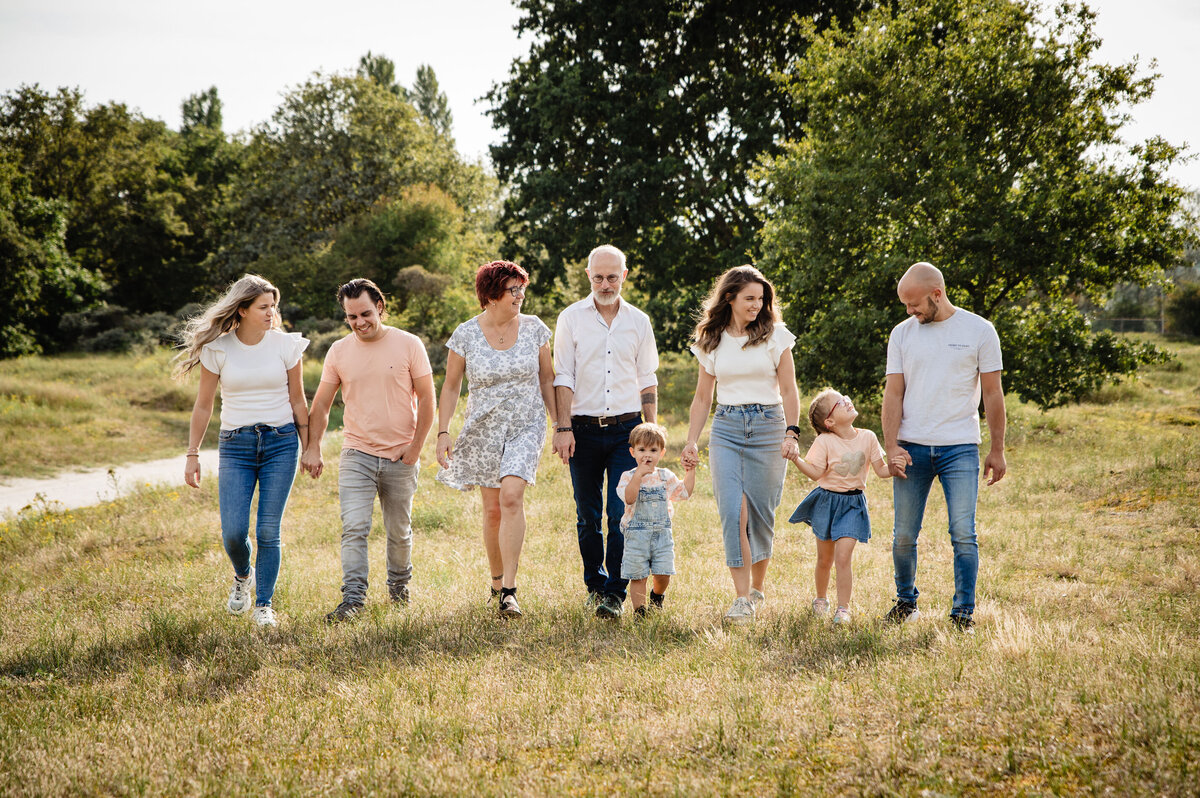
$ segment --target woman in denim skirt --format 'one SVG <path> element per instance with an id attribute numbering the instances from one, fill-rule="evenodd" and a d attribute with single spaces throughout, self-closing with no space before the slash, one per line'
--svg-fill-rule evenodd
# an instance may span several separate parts
<path id="1" fill-rule="evenodd" d="M 297 468 L 298 456 L 307 439 L 308 411 L 302 380 L 302 354 L 309 342 L 298 333 L 282 333 L 278 314 L 279 290 L 259 276 L 247 275 L 233 284 L 224 295 L 187 324 L 176 374 L 179 379 L 200 366 L 199 390 L 192 414 L 184 480 L 195 489 L 200 486 L 199 448 L 211 418 L 217 385 L 221 386 L 222 401 L 219 449 L 218 494 L 223 543 L 235 573 L 226 607 L 230 613 L 241 614 L 254 607 L 252 619 L 258 626 L 277 626 L 272 600 L 280 564 L 281 522 Z M 256 567 L 252 567 L 249 528 L 251 501 L 257 483 L 259 494 L 256 534 Z"/>
<path id="2" fill-rule="evenodd" d="M 795 337 L 780 320 L 771 283 L 755 268 L 746 264 L 723 273 L 705 302 L 690 347 L 699 362 L 697 385 L 690 411 L 689 433 L 680 459 L 685 469 L 698 464 L 698 442 L 715 395 L 717 403 L 710 438 L 712 486 L 721 520 L 726 560 L 737 594 L 723 621 L 727 624 L 750 624 L 764 601 L 764 584 L 772 551 L 775 511 L 780 502 L 787 461 L 799 454 L 799 400 L 791 351 Z"/>

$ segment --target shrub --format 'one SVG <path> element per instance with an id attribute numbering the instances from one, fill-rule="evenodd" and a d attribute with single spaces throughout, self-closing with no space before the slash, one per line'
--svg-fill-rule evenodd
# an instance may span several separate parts
<path id="1" fill-rule="evenodd" d="M 1177 285 L 1171 294 L 1165 309 L 1170 322 L 1170 330 L 1176 333 L 1192 336 L 1200 336 L 1200 283 L 1189 282 Z"/>

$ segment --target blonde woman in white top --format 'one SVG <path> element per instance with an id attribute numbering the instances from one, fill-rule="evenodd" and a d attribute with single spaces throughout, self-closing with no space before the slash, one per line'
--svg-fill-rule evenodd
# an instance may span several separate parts
<path id="1" fill-rule="evenodd" d="M 772 551 L 775 512 L 781 500 L 787 461 L 799 454 L 799 400 L 791 351 L 795 337 L 780 320 L 771 283 L 755 268 L 744 264 L 723 274 L 706 300 L 693 336 L 692 350 L 699 362 L 697 386 L 690 411 L 689 432 L 680 458 L 685 469 L 698 465 L 698 443 L 716 393 L 717 405 L 710 438 L 712 484 L 721 519 L 726 559 L 737 595 L 724 620 L 727 624 L 750 624 L 765 598 L 763 590 Z"/>
<path id="2" fill-rule="evenodd" d="M 197 489 L 201 479 L 198 451 L 212 415 L 217 386 L 221 386 L 222 402 L 219 449 L 218 494 L 223 543 L 234 570 L 233 585 L 226 607 L 232 613 L 244 613 L 252 607 L 251 592 L 255 593 L 253 621 L 260 626 L 276 626 L 272 600 L 280 562 L 281 522 L 296 471 L 299 452 L 307 440 L 308 412 L 302 381 L 302 353 L 309 343 L 298 333 L 288 334 L 279 330 L 279 290 L 261 277 L 248 275 L 234 283 L 226 293 L 187 325 L 176 375 L 180 379 L 199 365 L 200 383 L 192 414 L 184 480 Z M 256 568 L 250 564 L 249 520 L 251 501 L 257 483 L 259 494 L 256 534 Z"/>

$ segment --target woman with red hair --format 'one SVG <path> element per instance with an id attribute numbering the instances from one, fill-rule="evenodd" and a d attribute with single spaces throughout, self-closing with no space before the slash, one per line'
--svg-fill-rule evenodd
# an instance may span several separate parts
<path id="1" fill-rule="evenodd" d="M 449 351 L 440 404 L 437 460 L 442 467 L 436 479 L 461 491 L 479 486 L 483 503 L 483 536 L 492 576 L 491 595 L 498 598 L 501 617 L 520 617 L 515 581 L 526 525 L 523 502 L 526 486 L 533 485 L 546 434 L 546 412 L 556 417 L 549 329 L 538 317 L 519 313 L 530 275 L 518 264 L 498 260 L 480 267 L 476 276 L 476 291 L 483 312 L 458 326 L 446 344 Z M 468 382 L 467 418 L 455 439 L 448 428 L 456 409 L 464 373 Z"/>

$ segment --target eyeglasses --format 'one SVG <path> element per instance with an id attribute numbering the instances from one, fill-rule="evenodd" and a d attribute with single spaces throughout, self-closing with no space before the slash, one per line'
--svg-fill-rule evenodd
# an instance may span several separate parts
<path id="1" fill-rule="evenodd" d="M 619 283 L 621 279 L 621 275 L 617 274 L 612 274 L 608 275 L 594 275 L 590 278 L 592 283 L 596 285 L 601 285 L 607 282 L 614 285 Z"/>
<path id="2" fill-rule="evenodd" d="M 525 296 L 527 286 L 519 285 L 503 289 L 514 298 Z"/>
<path id="3" fill-rule="evenodd" d="M 849 407 L 853 404 L 849 396 L 842 395 L 840 399 L 832 405 L 826 417 L 826 422 L 830 418 L 835 411 L 840 407 Z"/>

